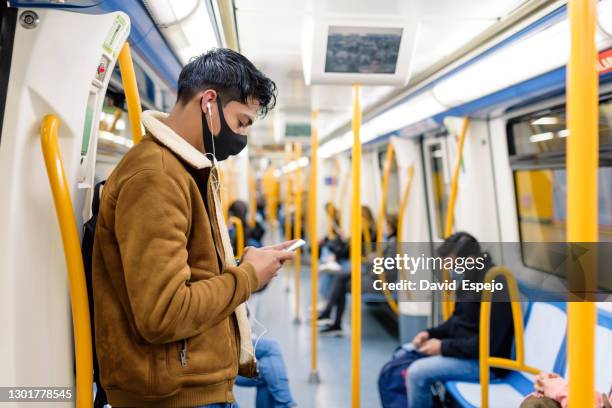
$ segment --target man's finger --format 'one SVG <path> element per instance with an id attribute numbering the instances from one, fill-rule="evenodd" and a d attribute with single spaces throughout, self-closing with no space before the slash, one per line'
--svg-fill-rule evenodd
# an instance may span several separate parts
<path id="1" fill-rule="evenodd" d="M 270 250 L 283 250 L 289 247 L 294 243 L 298 241 L 298 239 L 292 239 L 294 240 L 285 241 L 281 243 L 269 246 L 264 247 L 261 249 Z"/>
<path id="2" fill-rule="evenodd" d="M 276 250 L 275 249 L 274 254 L 279 261 L 282 262 L 289 260 L 294 258 L 295 254 L 294 252 L 290 252 L 278 250 Z"/>

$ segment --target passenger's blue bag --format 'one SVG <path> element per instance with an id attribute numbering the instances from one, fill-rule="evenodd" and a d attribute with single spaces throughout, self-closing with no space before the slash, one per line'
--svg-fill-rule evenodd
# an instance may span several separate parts
<path id="1" fill-rule="evenodd" d="M 378 382 L 378 387 L 381 401 L 383 408 L 406 408 L 408 405 L 407 394 L 405 384 L 405 376 L 403 372 L 412 363 L 425 355 L 415 350 L 411 343 L 406 343 L 395 350 L 391 360 L 384 365 L 379 375 Z"/>

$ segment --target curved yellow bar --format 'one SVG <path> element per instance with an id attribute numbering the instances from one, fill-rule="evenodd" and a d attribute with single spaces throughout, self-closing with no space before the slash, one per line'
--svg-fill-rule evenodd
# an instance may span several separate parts
<path id="1" fill-rule="evenodd" d="M 568 134 L 567 143 L 567 242 L 598 242 L 598 155 L 599 151 L 598 118 L 598 75 L 596 71 L 597 50 L 595 44 L 596 0 L 570 0 L 568 6 L 571 34 L 571 49 L 567 80 Z M 577 300 L 568 302 L 568 330 L 569 404 L 570 408 L 591 407 L 595 405 L 594 397 L 595 389 L 595 353 L 594 349 L 595 337 L 596 309 L 594 302 Z M 587 297 L 597 289 L 597 260 L 592 251 L 584 255 L 592 259 L 582 258 L 582 264 L 585 269 L 585 276 L 579 276 L 580 280 L 584 279 L 585 285 L 584 289 Z M 572 276 L 569 275 L 570 287 L 574 287 Z"/>
<path id="2" fill-rule="evenodd" d="M 376 228 L 376 251 L 378 256 L 383 256 L 383 225 L 385 220 L 387 200 L 389 185 L 389 180 L 392 161 L 394 157 L 394 150 L 393 146 L 390 142 L 387 148 L 383 171 L 381 202 Z M 397 303 L 385 284 L 383 287 L 383 294 L 388 305 L 395 314 L 399 314 L 399 309 Z M 380 275 L 382 283 L 386 283 L 386 278 L 384 270 Z"/>
<path id="3" fill-rule="evenodd" d="M 309 207 L 308 222 L 310 227 L 309 232 L 311 254 L 311 304 L 312 308 L 311 325 L 311 378 L 316 378 L 317 372 L 317 341 L 318 337 L 317 324 L 318 313 L 317 309 L 318 297 L 318 266 L 319 250 L 317 220 L 317 204 L 318 170 L 318 132 L 317 123 L 318 111 L 314 110 L 311 116 L 310 177 L 309 184 Z"/>
<path id="4" fill-rule="evenodd" d="M 91 407 L 93 402 L 93 361 L 90 316 L 87 290 L 79 236 L 69 189 L 59 149 L 57 132 L 59 125 L 59 119 L 53 115 L 46 115 L 42 122 L 40 133 L 42 150 L 52 193 L 61 234 L 66 262 L 69 284 L 73 324 L 74 346 L 76 365 L 76 406 L 80 408 Z"/>
<path id="5" fill-rule="evenodd" d="M 491 357 L 489 348 L 490 340 L 491 292 L 487 291 L 483 292 L 481 303 L 479 330 L 479 351 L 481 395 L 481 407 L 484 408 L 488 407 L 489 372 L 490 367 L 496 367 L 519 371 L 525 371 L 534 374 L 541 372 L 538 369 L 525 365 L 524 358 L 524 345 L 523 318 L 521 306 L 520 295 L 516 281 L 508 268 L 501 266 L 497 266 L 488 271 L 484 279 L 484 283 L 490 283 L 499 276 L 505 277 L 509 293 L 511 304 L 515 341 L 515 349 L 516 359 L 513 360 L 495 357 Z"/>
<path id="6" fill-rule="evenodd" d="M 398 218 L 397 234 L 398 252 L 399 252 L 401 243 L 403 239 L 403 225 L 408 203 L 409 202 L 410 194 L 414 172 L 414 165 L 410 165 L 408 168 L 408 179 L 402 195 Z"/>
<path id="7" fill-rule="evenodd" d="M 459 174 L 462 161 L 463 148 L 469 125 L 469 117 L 464 117 L 463 122 L 458 141 L 458 154 L 452 177 L 450 194 L 446 217 L 446 221 L 444 233 L 444 237 L 447 238 L 451 235 L 454 221 L 454 212 L 458 189 Z M 445 289 L 442 294 L 442 310 L 444 320 L 447 320 L 451 315 L 454 308 L 453 302 L 450 298 L 450 293 Z M 443 273 L 443 280 L 445 281 L 449 279 L 448 271 L 444 270 Z"/>
<path id="8" fill-rule="evenodd" d="M 353 108 L 352 127 L 354 140 L 352 148 L 352 175 L 351 228 L 350 251 L 351 273 L 351 288 L 352 292 L 351 301 L 351 326 L 352 330 L 351 339 L 351 353 L 352 369 L 351 374 L 352 408 L 360 407 L 360 366 L 361 344 L 361 254 L 362 250 L 361 239 L 362 226 L 361 201 L 361 147 L 360 132 L 361 124 L 360 85 L 353 85 Z"/>
<path id="9" fill-rule="evenodd" d="M 142 132 L 141 117 L 141 103 L 137 87 L 137 83 L 129 44 L 126 41 L 118 56 L 118 63 L 120 68 L 122 81 L 125 95 L 132 136 L 135 144 L 139 142 L 143 136 Z"/>
<path id="10" fill-rule="evenodd" d="M 244 226 L 240 218 L 233 216 L 229 216 L 229 224 L 235 226 L 236 230 L 236 256 L 241 259 L 244 253 L 245 243 L 244 230 Z"/>

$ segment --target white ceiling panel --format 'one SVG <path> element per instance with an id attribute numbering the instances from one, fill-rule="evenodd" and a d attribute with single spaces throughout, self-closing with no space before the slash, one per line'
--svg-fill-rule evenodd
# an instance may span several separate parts
<path id="1" fill-rule="evenodd" d="M 253 128 L 253 141 L 263 143 L 278 143 L 283 130 L 278 128 L 282 126 L 286 116 L 307 118 L 312 108 L 318 108 L 320 112 L 319 124 L 321 137 L 334 130 L 350 118 L 352 106 L 352 91 L 350 86 L 306 86 L 303 81 L 301 54 L 303 23 L 306 18 L 322 16 L 346 17 L 367 15 L 372 22 L 388 20 L 416 21 L 419 25 L 419 33 L 416 46 L 413 75 L 424 71 L 456 50 L 525 2 L 524 0 L 353 0 L 235 0 L 236 18 L 241 51 L 277 83 L 279 90 L 277 109 Z M 364 87 L 362 93 L 362 108 L 366 109 L 384 99 L 395 88 L 386 86 L 374 87 Z"/>

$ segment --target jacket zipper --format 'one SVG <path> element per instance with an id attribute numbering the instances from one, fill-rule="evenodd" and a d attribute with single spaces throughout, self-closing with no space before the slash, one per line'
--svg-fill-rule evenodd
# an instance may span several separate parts
<path id="1" fill-rule="evenodd" d="M 184 367 L 187 365 L 187 341 L 188 340 L 185 339 L 181 340 L 181 347 L 179 353 L 179 358 L 181 366 Z"/>

